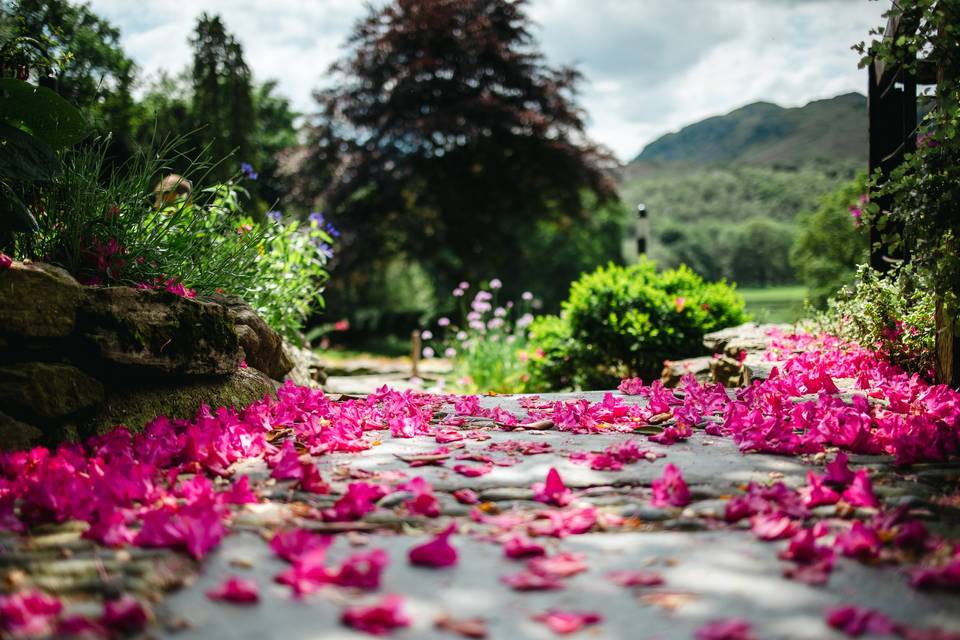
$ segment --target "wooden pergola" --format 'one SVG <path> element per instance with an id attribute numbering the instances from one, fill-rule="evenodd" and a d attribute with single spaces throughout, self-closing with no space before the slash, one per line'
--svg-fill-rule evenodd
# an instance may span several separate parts
<path id="1" fill-rule="evenodd" d="M 869 144 L 868 167 L 871 175 L 877 170 L 886 175 L 904 161 L 905 155 L 915 150 L 918 119 L 917 90 L 919 86 L 937 84 L 938 71 L 934 65 L 920 64 L 916 73 L 901 66 L 888 66 L 879 61 L 868 65 L 868 112 Z M 955 330 L 955 319 L 946 316 L 942 303 L 938 301 L 936 316 L 937 381 L 956 388 L 960 387 L 960 336 Z M 894 250 L 883 242 L 880 231 L 872 226 L 869 231 L 871 268 L 886 273 L 898 262 L 910 260 L 909 249 L 898 248 Z M 884 39 L 894 40 L 899 34 L 915 32 L 917 24 L 911 24 L 898 13 L 887 22 Z M 887 196 L 875 201 L 882 210 L 889 210 L 891 203 Z"/>

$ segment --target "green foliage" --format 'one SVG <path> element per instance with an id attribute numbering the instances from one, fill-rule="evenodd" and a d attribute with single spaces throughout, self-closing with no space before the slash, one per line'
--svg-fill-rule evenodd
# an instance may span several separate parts
<path id="1" fill-rule="evenodd" d="M 724 231 L 724 237 L 720 240 L 728 246 L 727 262 L 731 276 L 739 283 L 744 285 L 765 287 L 792 282 L 794 278 L 793 271 L 786 259 L 793 242 L 794 228 L 792 224 L 781 222 L 767 218 L 751 218 Z"/>
<path id="2" fill-rule="evenodd" d="M 578 346 L 573 338 L 570 325 L 565 318 L 555 315 L 545 315 L 537 317 L 530 327 L 529 334 L 529 342 L 533 349 L 527 352 L 527 366 L 528 378 L 525 389 L 534 392 L 550 391 L 577 387 L 581 384 L 574 355 Z"/>
<path id="3" fill-rule="evenodd" d="M 314 217 L 305 221 L 296 220 L 276 221 L 277 229 L 272 229 L 273 237 L 267 242 L 265 250 L 256 260 L 258 274 L 256 280 L 247 291 L 245 297 L 270 326 L 298 344 L 302 342 L 300 334 L 308 318 L 324 307 L 323 286 L 328 277 L 325 267 L 329 257 L 329 247 L 334 242 L 323 227 L 322 220 Z"/>
<path id="4" fill-rule="evenodd" d="M 843 286 L 851 282 L 858 265 L 868 260 L 868 243 L 866 230 L 858 218 L 862 215 L 863 199 L 866 189 L 866 174 L 860 174 L 854 180 L 832 193 L 822 198 L 816 210 L 799 215 L 797 223 L 798 231 L 790 253 L 790 260 L 801 283 L 807 287 L 808 300 L 816 307 L 823 308 L 829 298 Z"/>
<path id="5" fill-rule="evenodd" d="M 63 174 L 36 195 L 39 229 L 35 237 L 19 243 L 20 256 L 49 261 L 61 265 L 83 282 L 133 284 L 162 282 L 172 278 L 205 294 L 224 287 L 236 292 L 252 287 L 258 274 L 254 258 L 265 239 L 265 233 L 238 233 L 241 216 L 238 187 L 230 183 L 211 190 L 195 190 L 193 197 L 180 199 L 156 210 L 153 189 L 171 158 L 176 156 L 176 139 L 137 153 L 122 165 L 109 165 L 109 141 L 99 139 L 97 143 L 66 151 L 63 155 Z M 191 161 L 185 176 L 199 182 L 205 179 L 208 166 Z"/>
<path id="6" fill-rule="evenodd" d="M 254 150 L 253 135 L 256 131 L 256 127 L 251 72 L 243 57 L 242 46 L 225 28 L 220 16 L 204 14 L 199 18 L 190 42 L 194 51 L 192 74 L 192 112 L 195 126 L 203 127 L 200 133 L 210 146 L 209 151 L 212 157 L 223 158 L 235 153 L 236 163 L 250 161 Z M 223 180 L 236 169 L 232 162 L 214 170 L 213 178 Z"/>
<path id="7" fill-rule="evenodd" d="M 0 195 L 0 247 L 12 243 L 11 231 L 36 231 L 38 225 L 26 201 L 34 183 L 50 181 L 61 172 L 57 150 L 80 141 L 86 134 L 86 126 L 78 110 L 54 92 L 44 87 L 36 87 L 18 79 L 0 77 Z"/>
<path id="8" fill-rule="evenodd" d="M 107 21 L 95 14 L 87 4 L 72 3 L 66 0 L 14 0 L 0 7 L 0 12 L 12 27 L 9 40 L 0 43 L 0 75 L 6 75 L 2 70 L 22 66 L 28 71 L 30 80 L 44 82 L 53 77 L 57 93 L 69 102 L 77 106 L 96 131 L 102 134 L 111 133 L 115 152 L 130 149 L 130 124 L 135 105 L 131 92 L 137 68 L 120 46 L 120 32 Z"/>
<path id="9" fill-rule="evenodd" d="M 614 160 L 586 137 L 584 114 L 575 101 L 580 78 L 575 69 L 551 67 L 535 42 L 525 0 L 427 0 L 416 3 L 397 0 L 372 6 L 351 34 L 345 55 L 334 65 L 328 86 L 316 94 L 321 108 L 308 130 L 309 153 L 299 173 L 305 202 L 319 202 L 344 230 L 344 243 L 336 268 L 345 283 L 361 282 L 352 273 L 370 271 L 382 260 L 396 256 L 422 264 L 433 280 L 434 291 L 449 291 L 461 279 L 476 281 L 492 274 L 535 273 L 547 265 L 564 284 L 584 262 L 543 264 L 570 237 L 583 247 L 595 211 L 616 197 L 608 172 Z M 531 245 L 544 232 L 560 242 L 534 255 Z M 508 283 L 514 295 L 530 282 Z"/>
<path id="10" fill-rule="evenodd" d="M 322 304 L 322 285 L 326 278 L 324 267 L 332 240 L 318 221 L 257 223 L 243 212 L 244 189 L 232 179 L 161 205 L 154 197 L 154 184 L 173 158 L 179 158 L 175 148 L 183 140 L 176 139 L 136 153 L 130 160 L 107 171 L 108 142 L 103 140 L 63 153 L 63 172 L 51 184 L 36 192 L 39 229 L 33 236 L 18 238 L 16 257 L 47 261 L 62 266 L 86 284 L 121 284 L 151 287 L 182 286 L 204 295 L 225 291 L 245 297 L 274 328 L 295 340 L 309 314 Z M 210 165 L 187 160 L 184 178 L 200 184 L 209 177 Z"/>
<path id="11" fill-rule="evenodd" d="M 644 259 L 640 263 L 626 267 L 610 265 L 583 276 L 571 286 L 569 298 L 564 302 L 559 320 L 541 320 L 533 327 L 531 345 L 544 351 L 543 362 L 536 362 L 537 384 L 548 387 L 571 386 L 589 388 L 611 388 L 623 377 L 637 375 L 648 378 L 659 376 L 664 360 L 687 357 L 701 352 L 704 333 L 743 322 L 746 318 L 743 299 L 737 294 L 734 287 L 723 282 L 709 283 L 685 266 L 658 272 L 653 261 Z"/>
<path id="12" fill-rule="evenodd" d="M 875 348 L 891 362 L 908 371 L 932 377 L 935 349 L 935 330 L 934 315 L 936 300 L 929 284 L 919 272 L 906 266 L 884 276 L 862 264 L 856 272 L 853 288 L 844 287 L 828 303 L 827 311 L 819 315 L 818 320 L 821 329 L 869 348 Z"/>
<path id="13" fill-rule="evenodd" d="M 785 284 L 795 281 L 786 258 L 794 231 L 792 225 L 798 212 L 814 210 L 818 199 L 853 178 L 853 166 L 843 163 L 823 163 L 795 168 L 736 165 L 729 167 L 694 167 L 670 164 L 655 168 L 628 167 L 619 191 L 627 203 L 644 202 L 650 214 L 651 236 L 648 255 L 662 265 L 672 268 L 684 263 L 710 280 L 726 278 L 748 286 L 765 284 Z"/>
<path id="14" fill-rule="evenodd" d="M 887 175 L 871 175 L 870 188 L 871 201 L 865 211 L 866 220 L 879 231 L 883 242 L 891 251 L 904 251 L 919 274 L 928 282 L 945 306 L 946 316 L 956 318 L 960 303 L 960 218 L 956 215 L 960 206 L 960 0 L 914 0 L 894 4 L 886 16 L 899 18 L 902 27 L 896 40 L 878 37 L 868 46 L 862 43 L 855 48 L 863 54 L 862 65 L 879 61 L 890 67 L 916 73 L 921 65 L 936 70 L 938 83 L 930 99 L 931 107 L 921 122 L 915 151 L 907 154 L 903 162 Z M 876 202 L 888 198 L 889 204 L 881 208 Z M 880 37 L 883 32 L 878 29 L 870 33 Z"/>

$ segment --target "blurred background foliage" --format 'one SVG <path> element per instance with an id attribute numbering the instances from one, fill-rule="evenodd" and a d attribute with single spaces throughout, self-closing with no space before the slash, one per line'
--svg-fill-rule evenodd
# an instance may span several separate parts
<path id="1" fill-rule="evenodd" d="M 397 1 L 372 7 L 345 44 L 341 58 L 327 74 L 319 74 L 316 111 L 296 114 L 274 79 L 253 77 L 241 44 L 218 15 L 201 15 L 187 38 L 194 58 L 185 68 L 147 78 L 121 48 L 119 31 L 86 5 L 68 0 L 3 0 L 0 31 L 4 75 L 16 75 L 19 62 L 27 62 L 36 83 L 42 75 L 55 77 L 58 92 L 81 110 L 91 128 L 90 140 L 109 135 L 106 169 L 121 165 L 157 140 L 172 135 L 182 139 L 181 154 L 171 156 L 167 169 L 185 172 L 198 153 L 222 161 L 211 165 L 208 183 L 224 182 L 243 171 L 249 198 L 242 213 L 263 224 L 268 211 L 282 211 L 286 221 L 302 220 L 319 211 L 340 230 L 327 293 L 326 318 L 347 320 L 351 330 L 337 333 L 336 339 L 364 343 L 388 335 L 408 336 L 413 328 L 451 311 L 450 292 L 458 281 L 504 278 L 507 295 L 515 298 L 523 289 L 537 292 L 541 312 L 557 312 L 576 278 L 620 257 L 621 242 L 638 201 L 651 212 L 652 235 L 648 254 L 664 269 L 685 264 L 710 282 L 723 278 L 740 284 L 750 310 L 762 320 L 796 320 L 806 296 L 818 306 L 852 274 L 866 243 L 847 207 L 859 195 L 851 184 L 865 157 L 865 98 L 854 93 L 792 109 L 760 102 L 665 135 L 623 167 L 584 134 L 585 115 L 576 98 L 583 79 L 575 68 L 549 66 L 537 45 L 525 3 L 501 0 Z M 306 324 L 318 324 L 320 308 Z"/>

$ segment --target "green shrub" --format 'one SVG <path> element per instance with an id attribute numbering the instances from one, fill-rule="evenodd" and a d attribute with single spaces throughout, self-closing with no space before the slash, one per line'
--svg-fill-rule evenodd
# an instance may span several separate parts
<path id="1" fill-rule="evenodd" d="M 527 369 L 528 379 L 525 387 L 525 391 L 536 392 L 575 387 L 576 371 L 573 355 L 575 345 L 569 324 L 565 319 L 555 315 L 538 316 L 529 328 L 529 344 L 535 348 L 527 352 Z"/>
<path id="2" fill-rule="evenodd" d="M 905 266 L 885 276 L 863 264 L 857 271 L 853 288 L 844 287 L 828 303 L 827 311 L 818 316 L 819 328 L 859 344 L 864 347 L 876 349 L 890 361 L 907 371 L 931 377 L 935 359 L 935 296 L 928 282 L 918 275 L 918 270 Z"/>
<path id="3" fill-rule="evenodd" d="M 653 261 L 644 259 L 637 264 L 626 267 L 610 265 L 584 275 L 572 285 L 560 317 L 538 320 L 531 332 L 531 347 L 542 350 L 543 358 L 533 360 L 531 379 L 540 386 L 553 387 L 612 388 L 625 376 L 658 377 L 665 359 L 688 357 L 703 352 L 702 340 L 704 333 L 746 321 L 743 299 L 724 281 L 709 283 L 684 265 L 674 269 L 658 272 Z"/>

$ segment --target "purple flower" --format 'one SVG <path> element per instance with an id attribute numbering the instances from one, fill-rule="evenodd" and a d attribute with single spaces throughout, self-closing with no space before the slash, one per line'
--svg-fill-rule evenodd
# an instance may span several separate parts
<path id="1" fill-rule="evenodd" d="M 324 223 L 324 217 L 322 213 L 318 212 L 311 212 L 308 217 L 308 220 L 312 223 L 316 223 L 317 226 L 322 226 Z"/>
<path id="2" fill-rule="evenodd" d="M 250 163 L 245 162 L 240 164 L 240 169 L 244 176 L 249 179 L 254 181 L 258 179 L 259 174 L 255 171 Z"/>
<path id="3" fill-rule="evenodd" d="M 340 234 L 339 230 L 334 227 L 331 223 L 327 223 L 325 227 L 330 236 L 334 238 L 339 238 Z"/>
<path id="4" fill-rule="evenodd" d="M 497 278 L 495 278 L 491 280 L 489 284 L 490 288 L 496 290 L 496 289 L 500 289 L 502 286 L 502 282 Z"/>
<path id="5" fill-rule="evenodd" d="M 270 211 L 266 214 L 268 218 L 274 222 L 278 223 L 282 222 L 283 214 L 279 211 Z"/>

